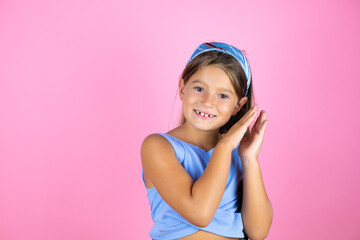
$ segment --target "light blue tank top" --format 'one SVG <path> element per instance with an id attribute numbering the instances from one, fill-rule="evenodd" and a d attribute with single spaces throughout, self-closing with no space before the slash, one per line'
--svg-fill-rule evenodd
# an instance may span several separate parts
<path id="1" fill-rule="evenodd" d="M 181 238 L 197 232 L 199 229 L 223 236 L 237 238 L 244 238 L 243 226 L 241 213 L 236 211 L 238 208 L 236 203 L 237 197 L 238 182 L 242 179 L 242 168 L 240 158 L 237 152 L 237 148 L 232 151 L 232 159 L 225 190 L 222 199 L 216 212 L 210 224 L 204 228 L 198 227 L 190 223 L 169 206 L 162 198 L 157 191 L 155 187 L 150 188 L 146 188 L 151 210 L 151 216 L 154 223 L 149 235 L 152 239 L 159 240 L 165 240 Z M 183 141 L 168 134 L 157 133 L 166 138 L 171 144 L 175 151 L 177 158 L 184 168 L 195 181 L 202 175 L 206 167 L 214 149 L 206 151 L 199 147 Z M 145 185 L 144 175 L 142 171 L 142 178 Z"/>

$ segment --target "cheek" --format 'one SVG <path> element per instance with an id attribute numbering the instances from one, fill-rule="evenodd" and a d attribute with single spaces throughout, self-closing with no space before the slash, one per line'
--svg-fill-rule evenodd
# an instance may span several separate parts
<path id="1" fill-rule="evenodd" d="M 188 92 L 184 98 L 184 102 L 189 103 L 194 103 L 198 101 L 200 97 L 200 95 L 195 93 L 190 92 L 189 94 Z"/>
<path id="2" fill-rule="evenodd" d="M 219 103 L 218 104 L 218 109 L 221 113 L 226 114 L 230 114 L 232 113 L 234 108 L 233 105 L 234 104 L 223 102 Z"/>

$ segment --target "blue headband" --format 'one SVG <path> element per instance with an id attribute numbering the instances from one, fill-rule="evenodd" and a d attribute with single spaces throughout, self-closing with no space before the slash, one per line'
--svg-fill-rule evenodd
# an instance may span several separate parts
<path id="1" fill-rule="evenodd" d="M 245 73 L 247 80 L 247 88 L 245 96 L 247 95 L 250 84 L 251 78 L 251 76 L 249 64 L 244 54 L 238 49 L 228 44 L 219 42 L 209 42 L 211 43 L 206 42 L 197 47 L 197 48 L 192 55 L 187 63 L 187 64 L 195 57 L 200 54 L 204 52 L 211 51 L 217 51 L 222 52 L 228 54 L 232 56 L 239 62 Z"/>

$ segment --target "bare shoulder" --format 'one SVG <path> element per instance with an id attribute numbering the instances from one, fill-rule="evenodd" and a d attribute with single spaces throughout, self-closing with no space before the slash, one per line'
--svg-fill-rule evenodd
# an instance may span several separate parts
<path id="1" fill-rule="evenodd" d="M 158 134 L 149 134 L 143 141 L 141 148 L 141 158 L 143 169 L 144 175 L 151 175 L 150 171 L 154 172 L 158 170 L 161 164 L 164 167 L 172 161 L 173 163 L 177 161 L 174 150 L 170 142 L 164 137 Z"/>
<path id="2" fill-rule="evenodd" d="M 162 136 L 158 134 L 149 134 L 143 141 L 141 147 L 141 152 L 142 156 L 144 154 L 145 157 L 147 153 L 152 153 L 160 151 L 160 154 L 167 153 L 175 153 L 175 152 L 172 146 L 168 140 Z"/>

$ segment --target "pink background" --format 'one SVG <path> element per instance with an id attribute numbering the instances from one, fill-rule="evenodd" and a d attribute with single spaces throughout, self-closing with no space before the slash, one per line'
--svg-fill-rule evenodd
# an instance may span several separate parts
<path id="1" fill-rule="evenodd" d="M 177 93 L 178 79 L 188 59 L 199 44 L 206 41 L 222 41 L 246 50 L 252 67 L 255 96 L 260 108 L 267 111 L 268 125 L 261 153 L 259 157 L 266 188 L 274 209 L 274 218 L 268 239 L 360 239 L 359 221 L 360 215 L 360 176 L 359 172 L 360 101 L 360 3 L 354 0 L 256 1 L 119 1 L 112 0 L 71 1 L 0 1 L 0 240 L 150 239 L 149 234 L 152 224 L 150 208 L 141 175 L 140 144 L 145 136 L 154 132 L 165 132 L 176 126 L 180 103 Z"/>

